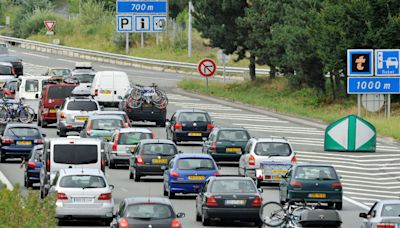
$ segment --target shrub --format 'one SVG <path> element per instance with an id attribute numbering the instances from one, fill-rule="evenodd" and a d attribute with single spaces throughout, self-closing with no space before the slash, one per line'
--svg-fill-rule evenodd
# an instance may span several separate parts
<path id="1" fill-rule="evenodd" d="M 46 9 L 37 9 L 32 12 L 27 14 L 22 21 L 18 31 L 16 31 L 19 36 L 23 38 L 26 38 L 31 35 L 40 33 L 44 34 L 46 33 L 46 29 L 43 23 L 43 21 L 48 20 L 56 20 L 57 22 L 57 27 L 62 27 L 63 22 L 63 19 L 62 19 L 56 15 L 53 11 Z M 55 28 L 56 32 L 57 28 Z"/>

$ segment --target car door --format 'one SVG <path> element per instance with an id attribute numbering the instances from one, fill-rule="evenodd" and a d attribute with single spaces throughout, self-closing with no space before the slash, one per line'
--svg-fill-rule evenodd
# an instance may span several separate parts
<path id="1" fill-rule="evenodd" d="M 210 134 L 207 140 L 205 141 L 204 141 L 202 149 L 203 154 L 204 153 L 208 153 L 210 148 L 211 147 L 213 142 L 215 141 L 217 133 L 218 133 L 218 130 L 217 129 L 213 129 L 213 130 Z"/>
<path id="2" fill-rule="evenodd" d="M 245 175 L 245 170 L 247 167 L 247 163 L 249 154 L 253 144 L 253 142 L 249 142 L 246 146 L 244 154 L 243 153 L 239 160 L 239 174 L 241 175 Z"/>
<path id="3" fill-rule="evenodd" d="M 205 200 L 204 201 L 205 194 L 207 191 L 210 181 L 211 180 L 207 180 L 202 189 L 199 193 L 196 198 L 196 207 L 197 213 L 201 215 L 202 213 L 202 209 L 203 203 Z"/>
<path id="4" fill-rule="evenodd" d="M 115 92 L 114 85 L 114 74 L 112 73 L 108 74 L 103 74 L 99 79 L 98 94 L 97 99 L 100 101 L 106 102 L 110 102 L 114 101 L 114 90 Z"/>
<path id="5" fill-rule="evenodd" d="M 364 228 L 373 228 L 374 223 L 374 219 L 376 216 L 377 206 L 378 202 L 375 202 L 374 204 L 368 212 L 367 215 L 368 216 L 370 217 L 366 219 L 364 219 L 363 224 L 364 224 Z"/>

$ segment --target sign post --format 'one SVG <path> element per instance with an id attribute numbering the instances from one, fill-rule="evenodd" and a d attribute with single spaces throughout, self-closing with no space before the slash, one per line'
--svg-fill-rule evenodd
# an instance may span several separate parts
<path id="1" fill-rule="evenodd" d="M 217 54 L 218 58 L 218 59 L 223 65 L 223 80 L 225 83 L 225 74 L 226 64 L 230 59 L 231 55 L 226 55 L 223 50 L 219 50 Z"/>
<path id="2" fill-rule="evenodd" d="M 204 58 L 206 59 L 201 60 L 198 65 L 198 71 L 202 76 L 206 78 L 206 89 L 208 93 L 208 78 L 213 76 L 215 74 L 216 70 L 216 64 L 214 60 L 208 58 Z"/>

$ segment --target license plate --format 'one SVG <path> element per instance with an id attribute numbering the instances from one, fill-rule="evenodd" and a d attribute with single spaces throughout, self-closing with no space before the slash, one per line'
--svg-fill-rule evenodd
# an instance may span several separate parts
<path id="1" fill-rule="evenodd" d="M 89 118 L 87 117 L 75 117 L 75 120 L 78 121 L 82 121 L 82 122 L 87 120 Z"/>
<path id="2" fill-rule="evenodd" d="M 272 170 L 272 173 L 283 173 L 283 174 L 287 173 L 287 170 Z"/>
<path id="3" fill-rule="evenodd" d="M 281 180 L 284 179 L 279 176 L 273 176 L 273 179 L 276 180 Z"/>
<path id="4" fill-rule="evenodd" d="M 49 113 L 57 113 L 57 109 L 51 109 L 50 108 Z"/>
<path id="5" fill-rule="evenodd" d="M 145 103 L 144 102 L 143 107 L 152 107 L 152 104 Z"/>
<path id="6" fill-rule="evenodd" d="M 168 160 L 166 159 L 152 159 L 152 163 L 155 164 L 167 164 L 168 162 Z"/>
<path id="7" fill-rule="evenodd" d="M 93 203 L 94 201 L 92 197 L 73 197 L 72 200 L 75 203 Z"/>
<path id="8" fill-rule="evenodd" d="M 102 137 L 104 139 L 102 140 L 110 141 L 111 140 L 111 136 L 106 136 Z"/>
<path id="9" fill-rule="evenodd" d="M 310 193 L 309 196 L 309 198 L 326 198 L 326 194 L 324 193 Z"/>
<path id="10" fill-rule="evenodd" d="M 33 143 L 30 141 L 17 141 L 17 145 L 30 145 Z"/>
<path id="11" fill-rule="evenodd" d="M 225 200 L 225 205 L 244 205 L 246 204 L 246 200 Z"/>
<path id="12" fill-rule="evenodd" d="M 100 93 L 103 94 L 107 94 L 108 95 L 112 93 L 110 90 L 101 90 Z"/>
<path id="13" fill-rule="evenodd" d="M 233 153 L 241 152 L 241 148 L 226 148 L 226 152 L 235 152 Z"/>
<path id="14" fill-rule="evenodd" d="M 200 133 L 190 132 L 192 133 L 188 133 L 188 136 L 202 136 L 202 134 Z"/>
<path id="15" fill-rule="evenodd" d="M 134 146 L 130 147 L 129 146 L 129 150 L 132 154 L 133 153 L 136 147 Z"/>
<path id="16" fill-rule="evenodd" d="M 205 178 L 205 176 L 189 176 L 188 179 L 191 180 L 204 180 Z"/>

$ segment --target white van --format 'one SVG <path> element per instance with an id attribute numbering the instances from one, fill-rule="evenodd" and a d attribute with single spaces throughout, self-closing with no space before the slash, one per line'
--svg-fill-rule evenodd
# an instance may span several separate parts
<path id="1" fill-rule="evenodd" d="M 102 154 L 103 152 L 101 148 L 101 140 L 88 138 L 83 139 L 81 138 L 54 138 L 45 140 L 43 155 L 43 165 L 40 171 L 40 183 L 41 197 L 44 198 L 47 194 L 50 187 L 50 183 L 52 183 L 56 174 L 60 169 L 77 168 L 91 168 L 105 171 L 105 166 Z"/>
<path id="2" fill-rule="evenodd" d="M 16 98 L 18 99 L 23 98 L 26 100 L 40 99 L 43 86 L 43 81 L 52 78 L 49 76 L 20 76 L 18 79 L 19 83 L 19 87 L 16 94 Z"/>
<path id="3" fill-rule="evenodd" d="M 118 107 L 119 102 L 123 99 L 121 99 L 130 88 L 130 83 L 127 75 L 125 72 L 117 71 L 101 71 L 97 72 L 93 80 L 91 88 L 91 95 L 95 97 L 95 98 L 101 105 L 108 106 Z"/>

